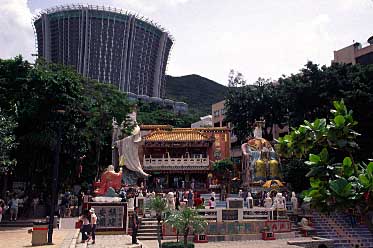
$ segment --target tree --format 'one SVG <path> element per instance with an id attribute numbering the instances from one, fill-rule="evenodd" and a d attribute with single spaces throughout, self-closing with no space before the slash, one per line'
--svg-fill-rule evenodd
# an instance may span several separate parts
<path id="1" fill-rule="evenodd" d="M 182 210 L 172 212 L 168 217 L 165 222 L 175 228 L 178 232 L 183 234 L 184 240 L 184 248 L 187 248 L 187 244 L 188 240 L 187 239 L 190 232 L 195 232 L 193 233 L 200 234 L 202 233 L 206 230 L 208 222 L 200 216 L 197 211 L 188 207 L 185 207 L 181 209 Z"/>
<path id="2" fill-rule="evenodd" d="M 296 129 L 284 137 L 279 139 L 279 143 L 276 146 L 276 151 L 282 156 L 288 158 L 309 159 L 304 163 L 309 167 L 309 171 L 306 176 L 309 178 L 310 188 L 303 192 L 304 200 L 310 202 L 313 207 L 325 211 L 331 211 L 336 209 L 357 208 L 367 208 L 367 201 L 363 201 L 364 194 L 370 194 L 372 190 L 371 184 L 372 180 L 373 164 L 366 165 L 360 164 L 354 160 L 354 155 L 358 147 L 356 139 L 359 134 L 352 129 L 357 126 L 357 122 L 353 118 L 352 111 L 348 110 L 343 100 L 333 102 L 335 109 L 331 110 L 332 116 L 329 120 L 325 119 L 317 119 L 313 122 L 306 121 Z"/>
<path id="3" fill-rule="evenodd" d="M 0 108 L 0 174 L 5 174 L 9 172 L 12 172 L 16 163 L 16 161 L 11 155 L 12 152 L 16 146 L 14 131 L 17 125 L 13 117 L 5 115 Z"/>
<path id="4" fill-rule="evenodd" d="M 61 152 L 61 165 L 60 171 L 61 187 L 69 188 L 74 183 L 86 184 L 92 182 L 101 165 L 111 163 L 111 150 L 112 120 L 113 116 L 120 122 L 125 119 L 131 107 L 127 100 L 126 95 L 118 90 L 113 85 L 99 83 L 81 76 L 71 69 L 60 65 L 45 63 L 39 59 L 33 67 L 19 56 L 14 59 L 0 60 L 0 107 L 3 113 L 13 118 L 17 126 L 14 131 L 15 141 L 18 145 L 14 152 L 14 157 L 17 161 L 16 176 L 21 180 L 28 181 L 44 190 L 49 190 L 48 184 L 53 152 L 56 143 L 57 133 L 57 126 L 61 123 L 63 132 Z M 81 177 L 77 177 L 80 158 L 84 154 L 88 157 L 84 162 L 84 170 Z M 56 110 L 61 108 L 66 111 L 62 118 L 58 119 Z"/>
<path id="5" fill-rule="evenodd" d="M 232 123 L 234 131 L 237 136 L 239 141 L 242 142 L 246 140 L 246 138 L 252 134 L 255 121 L 263 117 L 266 121 L 267 126 L 272 127 L 272 124 L 279 124 L 287 121 L 287 119 L 283 117 L 287 115 L 285 106 L 279 102 L 280 98 L 278 95 L 277 85 L 273 82 L 267 79 L 259 78 L 254 85 L 247 85 L 244 83 L 240 83 L 242 80 L 239 73 L 234 79 L 229 78 L 229 89 L 225 104 L 226 108 L 226 115 L 225 120 Z M 270 133 L 265 132 L 264 137 L 269 139 Z"/>
<path id="6" fill-rule="evenodd" d="M 156 212 L 157 222 L 158 227 L 157 236 L 159 248 L 163 247 L 162 246 L 161 241 L 161 223 L 162 217 L 164 213 L 167 209 L 167 205 L 166 200 L 160 197 L 161 196 L 157 196 L 149 201 L 149 209 L 150 209 Z"/>

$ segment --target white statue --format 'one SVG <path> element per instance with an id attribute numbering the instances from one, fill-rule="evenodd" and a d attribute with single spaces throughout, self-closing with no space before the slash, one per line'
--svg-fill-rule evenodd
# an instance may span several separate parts
<path id="1" fill-rule="evenodd" d="M 266 197 L 264 201 L 264 207 L 267 208 L 271 208 L 272 206 L 272 199 L 269 195 L 269 192 L 268 194 L 267 192 Z"/>
<path id="2" fill-rule="evenodd" d="M 129 115 L 134 126 L 131 135 L 123 139 L 116 142 L 116 146 L 118 147 L 120 166 L 124 166 L 131 171 L 137 172 L 142 175 L 147 177 L 149 175 L 143 171 L 142 167 L 140 163 L 138 152 L 138 148 L 140 144 L 141 139 L 141 135 L 140 128 L 137 124 L 136 119 L 136 112 Z"/>
<path id="3" fill-rule="evenodd" d="M 286 206 L 286 201 L 284 197 L 283 198 L 282 193 L 277 193 L 273 203 L 273 208 L 278 209 L 284 209 Z"/>
<path id="4" fill-rule="evenodd" d="M 248 195 L 246 199 L 248 206 L 248 208 L 253 208 L 254 206 L 254 204 L 253 197 L 252 197 L 250 192 L 248 192 Z"/>
<path id="5" fill-rule="evenodd" d="M 240 189 L 238 193 L 238 197 L 241 198 L 243 198 L 243 191 Z"/>
<path id="6" fill-rule="evenodd" d="M 129 198 L 128 201 L 128 208 L 132 208 L 133 210 L 134 206 L 134 198 Z"/>
<path id="7" fill-rule="evenodd" d="M 175 210 L 175 201 L 174 194 L 173 192 L 169 192 L 167 195 L 166 200 L 167 198 L 167 204 L 169 209 L 174 210 Z"/>
<path id="8" fill-rule="evenodd" d="M 296 196 L 295 192 L 292 192 L 291 203 L 292 203 L 293 211 L 295 214 L 298 212 L 298 200 Z"/>

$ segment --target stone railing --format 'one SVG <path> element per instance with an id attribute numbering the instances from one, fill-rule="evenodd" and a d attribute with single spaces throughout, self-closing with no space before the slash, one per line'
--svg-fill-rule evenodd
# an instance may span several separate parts
<path id="1" fill-rule="evenodd" d="M 273 216 L 273 209 L 268 209 L 255 207 L 250 209 L 246 208 L 234 209 L 223 208 L 209 209 L 199 209 L 197 210 L 201 217 L 209 221 L 216 222 L 224 222 L 252 220 L 271 220 L 271 216 Z"/>
<path id="2" fill-rule="evenodd" d="M 209 169 L 209 157 L 205 158 L 187 158 L 189 157 L 183 158 L 184 157 L 174 158 L 170 157 L 156 158 L 148 157 L 144 156 L 143 168 L 146 170 L 156 170 L 154 171 L 161 170 L 205 170 Z"/>

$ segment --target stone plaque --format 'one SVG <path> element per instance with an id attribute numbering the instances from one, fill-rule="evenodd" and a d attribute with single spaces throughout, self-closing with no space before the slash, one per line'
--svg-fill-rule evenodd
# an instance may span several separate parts
<path id="1" fill-rule="evenodd" d="M 227 210 L 222 210 L 222 220 L 225 221 L 238 221 L 238 210 L 225 209 Z"/>
<path id="2" fill-rule="evenodd" d="M 116 228 L 121 229 L 125 228 L 124 224 L 124 207 L 122 206 L 98 206 L 92 205 L 92 206 L 95 210 L 98 219 L 97 222 L 97 229 L 109 229 Z"/>

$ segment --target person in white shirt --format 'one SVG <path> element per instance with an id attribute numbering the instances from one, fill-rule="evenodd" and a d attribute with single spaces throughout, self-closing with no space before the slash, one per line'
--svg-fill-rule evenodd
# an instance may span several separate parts
<path id="1" fill-rule="evenodd" d="M 96 216 L 94 208 L 92 208 L 88 211 L 90 212 L 91 226 L 91 230 L 92 244 L 95 244 L 95 235 L 97 224 L 97 216 Z"/>
<path id="2" fill-rule="evenodd" d="M 214 197 L 211 197 L 209 201 L 209 205 L 210 209 L 215 209 L 216 205 L 216 202 Z"/>
<path id="3" fill-rule="evenodd" d="M 82 234 L 82 239 L 81 243 L 84 243 L 89 241 L 89 236 L 88 236 L 90 229 L 90 225 L 88 217 L 89 217 L 88 210 L 85 210 L 81 216 L 79 218 L 80 221 L 82 221 L 82 225 L 80 229 L 80 231 Z"/>

